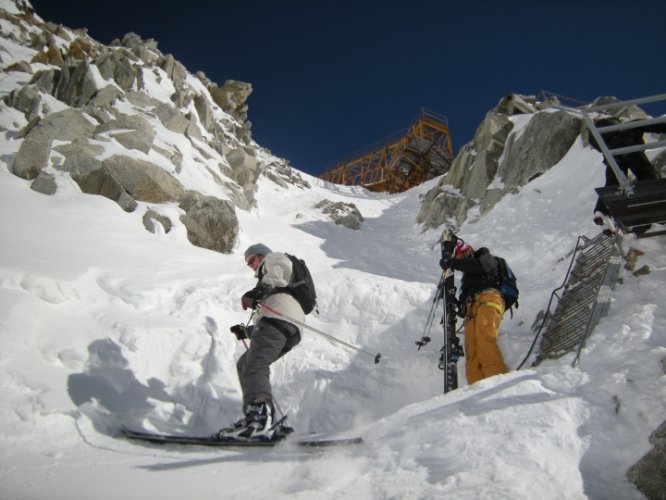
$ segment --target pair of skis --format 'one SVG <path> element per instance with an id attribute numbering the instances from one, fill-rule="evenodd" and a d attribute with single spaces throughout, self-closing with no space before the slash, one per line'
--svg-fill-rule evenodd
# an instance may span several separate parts
<path id="1" fill-rule="evenodd" d="M 444 309 L 443 325 L 444 333 L 444 341 L 438 366 L 444 373 L 444 393 L 454 390 L 458 388 L 458 380 L 457 363 L 463 352 L 459 339 L 456 332 L 457 316 L 456 288 L 454 282 L 454 276 L 453 271 L 447 270 L 445 274 L 443 291 Z"/>
<path id="2" fill-rule="evenodd" d="M 457 314 L 456 290 L 453 272 L 450 268 L 443 272 L 433 301 L 424 336 L 416 343 L 419 349 L 431 341 L 429 333 L 435 316 L 438 302 L 442 300 L 444 304 L 444 311 L 442 320 L 444 339 L 438 366 L 444 373 L 444 394 L 458 388 L 458 382 L 457 363 L 463 352 L 456 330 Z M 447 230 L 442 235 L 440 242 L 442 260 L 453 258 L 457 243 L 463 241 Z"/>
<path id="3" fill-rule="evenodd" d="M 130 439 L 159 444 L 196 445 L 214 447 L 273 447 L 280 443 L 290 439 L 283 436 L 279 438 L 272 439 L 268 438 L 255 438 L 245 439 L 229 437 L 225 438 L 216 436 L 196 436 L 173 434 L 165 434 L 146 431 L 133 430 L 123 426 L 120 430 L 122 435 Z M 317 448 L 359 444 L 363 442 L 362 437 L 342 438 L 321 438 L 314 437 L 310 438 L 300 438 L 293 441 L 299 447 Z"/>

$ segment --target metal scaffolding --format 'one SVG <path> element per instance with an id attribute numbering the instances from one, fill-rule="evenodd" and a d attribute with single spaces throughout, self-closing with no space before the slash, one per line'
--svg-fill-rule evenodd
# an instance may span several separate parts
<path id="1" fill-rule="evenodd" d="M 453 145 L 449 130 L 447 118 L 423 108 L 410 127 L 366 148 L 347 159 L 344 159 L 325 171 L 320 178 L 330 182 L 346 185 L 360 185 L 372 191 L 395 193 L 401 192 L 447 172 L 453 160 Z"/>

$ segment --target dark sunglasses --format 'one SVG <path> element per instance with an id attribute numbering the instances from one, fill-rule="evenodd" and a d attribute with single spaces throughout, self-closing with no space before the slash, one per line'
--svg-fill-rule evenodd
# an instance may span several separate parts
<path id="1" fill-rule="evenodd" d="M 250 267 L 252 267 L 258 258 L 259 258 L 258 255 L 253 255 L 250 259 L 246 261 L 246 264 Z"/>

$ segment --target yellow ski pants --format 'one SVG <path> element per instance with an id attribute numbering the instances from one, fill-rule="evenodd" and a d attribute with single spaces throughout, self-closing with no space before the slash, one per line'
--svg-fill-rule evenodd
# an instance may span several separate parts
<path id="1" fill-rule="evenodd" d="M 466 375 L 468 384 L 470 384 L 491 376 L 504 373 L 508 371 L 497 343 L 500 325 L 504 312 L 504 301 L 499 292 L 493 288 L 482 292 L 475 296 L 471 304 L 467 306 L 467 311 L 464 331 L 465 335 Z"/>

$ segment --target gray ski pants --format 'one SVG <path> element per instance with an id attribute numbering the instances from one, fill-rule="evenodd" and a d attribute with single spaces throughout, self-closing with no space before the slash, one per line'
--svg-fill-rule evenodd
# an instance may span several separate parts
<path id="1" fill-rule="evenodd" d="M 299 343 L 301 339 L 298 328 L 287 322 L 275 319 L 262 318 L 252 331 L 249 349 L 240 357 L 237 363 L 237 371 L 243 395 L 243 413 L 254 400 L 260 399 L 273 406 L 270 379 L 270 365 Z"/>

